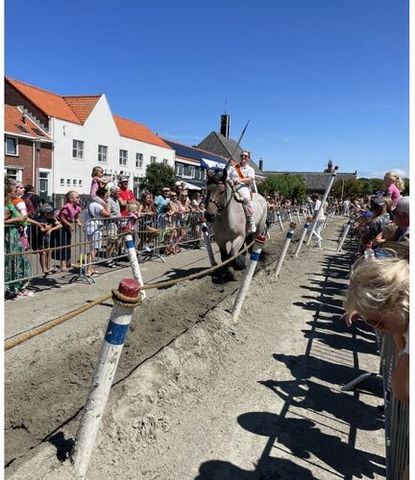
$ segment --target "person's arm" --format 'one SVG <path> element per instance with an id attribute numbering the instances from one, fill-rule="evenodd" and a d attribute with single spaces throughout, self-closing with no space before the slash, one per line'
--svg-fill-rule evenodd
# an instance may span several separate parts
<path id="1" fill-rule="evenodd" d="M 19 223 L 25 222 L 27 219 L 27 217 L 23 215 L 22 216 L 16 217 L 11 217 L 4 220 L 4 223 L 8 224 Z"/>
<path id="2" fill-rule="evenodd" d="M 101 209 L 100 214 L 101 216 L 106 218 L 111 216 L 110 208 L 109 204 L 105 203 L 102 206 L 102 211 Z"/>

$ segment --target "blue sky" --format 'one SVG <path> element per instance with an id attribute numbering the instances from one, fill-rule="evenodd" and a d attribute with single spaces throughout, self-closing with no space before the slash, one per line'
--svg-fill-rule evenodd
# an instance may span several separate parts
<path id="1" fill-rule="evenodd" d="M 231 115 L 231 136 L 236 140 L 249 117 L 250 123 L 242 143 L 251 150 L 255 161 L 262 157 L 265 170 L 321 171 L 329 158 L 339 165 L 339 171 L 358 171 L 359 176 L 382 176 L 386 170 L 397 169 L 408 173 L 409 155 L 409 81 L 408 4 L 406 0 L 219 0 L 107 1 L 5 0 L 5 74 L 60 94 L 82 94 L 105 93 L 113 112 L 145 124 L 161 136 L 190 145 L 196 144 L 213 130 L 219 130 L 220 116 L 225 110 Z"/>

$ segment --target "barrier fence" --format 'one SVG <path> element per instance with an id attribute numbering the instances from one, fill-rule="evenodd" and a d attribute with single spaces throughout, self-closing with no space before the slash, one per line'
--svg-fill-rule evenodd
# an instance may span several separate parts
<path id="1" fill-rule="evenodd" d="M 187 214 L 159 215 L 144 214 L 137 219 L 126 217 L 116 217 L 93 219 L 80 225 L 73 223 L 70 229 L 63 227 L 48 234 L 34 224 L 19 225 L 5 224 L 5 285 L 7 290 L 35 279 L 49 276 L 56 273 L 70 271 L 69 283 L 85 277 L 92 284 L 96 266 L 115 267 L 114 263 L 128 257 L 124 244 L 125 235 L 131 233 L 135 247 L 142 260 L 157 259 L 164 261 L 165 256 L 178 253 L 185 248 L 200 248 L 206 245 L 206 237 L 202 231 L 203 223 L 203 212 L 191 212 Z M 282 221 L 286 221 L 294 214 L 308 212 L 308 208 L 268 210 L 267 222 L 269 226 L 278 222 L 278 214 Z"/>
<path id="2" fill-rule="evenodd" d="M 383 389 L 385 424 L 386 469 L 386 480 L 404 480 L 409 479 L 409 404 L 400 401 L 394 397 L 391 381 L 393 372 L 396 366 L 398 358 L 397 349 L 393 337 L 390 335 L 376 330 L 380 355 L 380 366 L 379 371 L 383 380 Z M 341 251 L 346 238 L 349 234 L 349 245 L 352 250 L 360 252 L 362 248 L 362 243 L 358 231 L 351 228 L 356 220 L 356 216 L 350 216 L 349 221 L 345 224 L 338 240 L 338 247 L 337 252 Z M 359 384 L 362 381 L 374 375 L 369 373 L 362 375 L 354 381 L 350 383 L 350 387 L 346 386 L 345 390 L 349 389 Z"/>

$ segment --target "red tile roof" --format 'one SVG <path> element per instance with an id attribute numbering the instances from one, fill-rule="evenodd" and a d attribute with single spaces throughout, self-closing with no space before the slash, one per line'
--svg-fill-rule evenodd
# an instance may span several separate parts
<path id="1" fill-rule="evenodd" d="M 4 114 L 4 128 L 5 132 L 18 134 L 19 136 L 23 136 L 34 137 L 43 140 L 47 140 L 51 141 L 50 137 L 25 114 L 25 122 L 23 122 L 22 117 L 22 113 L 19 108 L 15 106 L 5 105 Z"/>
<path id="2" fill-rule="evenodd" d="M 36 106 L 47 115 L 72 122 L 73 123 L 81 124 L 80 120 L 61 96 L 39 88 L 10 78 L 5 79 Z"/>
<path id="3" fill-rule="evenodd" d="M 123 118 L 117 115 L 113 115 L 113 117 L 120 135 L 126 137 L 144 142 L 156 145 L 172 150 L 171 147 L 149 129 L 145 126 L 134 121 Z"/>
<path id="4" fill-rule="evenodd" d="M 81 122 L 83 125 L 101 97 L 101 95 L 92 95 L 90 96 L 64 96 L 62 97 Z"/>

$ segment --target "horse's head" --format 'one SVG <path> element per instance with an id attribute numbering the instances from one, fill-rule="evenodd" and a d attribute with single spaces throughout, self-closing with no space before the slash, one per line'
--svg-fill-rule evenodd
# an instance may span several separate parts
<path id="1" fill-rule="evenodd" d="M 214 222 L 215 215 L 220 214 L 225 207 L 227 202 L 227 185 L 226 181 L 227 175 L 227 169 L 219 172 L 215 172 L 211 170 L 207 170 L 207 191 L 205 203 L 205 217 L 208 222 Z"/>

